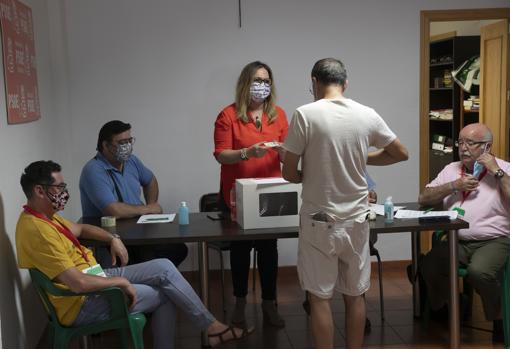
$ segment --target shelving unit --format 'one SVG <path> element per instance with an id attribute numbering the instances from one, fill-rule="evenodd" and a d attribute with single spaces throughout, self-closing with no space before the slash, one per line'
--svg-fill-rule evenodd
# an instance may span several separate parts
<path id="1" fill-rule="evenodd" d="M 464 104 L 463 101 L 468 99 L 471 96 L 479 96 L 479 86 L 473 85 L 469 94 L 462 89 L 460 89 L 460 107 L 459 105 L 460 113 L 460 123 L 461 127 L 465 126 L 472 123 L 477 123 L 479 120 L 479 110 L 475 109 L 471 109 L 469 110 L 464 108 Z"/>
<path id="2" fill-rule="evenodd" d="M 470 123 L 476 118 L 463 110 L 463 97 L 461 93 L 462 89 L 457 85 L 451 76 L 451 72 L 457 68 L 466 60 L 480 52 L 480 36 L 457 36 L 430 43 L 429 86 L 429 101 L 430 111 L 439 111 L 443 118 L 434 118 L 429 116 L 429 177 L 431 181 L 450 162 L 458 160 L 458 151 L 453 144 L 466 121 Z M 445 140 L 444 145 L 452 151 L 448 152 L 441 150 L 433 149 L 434 136 L 444 136 Z"/>

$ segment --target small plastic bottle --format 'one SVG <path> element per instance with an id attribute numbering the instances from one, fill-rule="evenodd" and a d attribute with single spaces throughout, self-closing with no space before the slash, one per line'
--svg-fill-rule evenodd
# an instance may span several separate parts
<path id="1" fill-rule="evenodd" d="M 180 206 L 179 209 L 178 219 L 179 221 L 179 225 L 188 225 L 189 223 L 189 210 L 187 204 L 186 206 L 186 202 L 182 201 Z"/>
<path id="2" fill-rule="evenodd" d="M 394 205 L 392 201 L 392 197 L 391 196 L 387 198 L 384 204 L 384 211 L 385 219 L 385 223 L 393 223 L 394 215 Z"/>
<path id="3" fill-rule="evenodd" d="M 237 219 L 236 212 L 236 199 L 235 186 L 235 182 L 231 189 L 230 194 L 230 207 L 231 205 L 230 212 L 230 217 L 231 221 L 236 222 L 236 217 Z"/>

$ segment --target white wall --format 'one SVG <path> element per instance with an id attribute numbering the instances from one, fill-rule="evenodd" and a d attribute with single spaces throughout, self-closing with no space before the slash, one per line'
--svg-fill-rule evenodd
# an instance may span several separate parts
<path id="1" fill-rule="evenodd" d="M 19 182 L 22 171 L 32 161 L 43 159 L 54 159 L 65 165 L 63 154 L 68 143 L 63 146 L 59 140 L 59 131 L 66 128 L 65 124 L 69 122 L 56 116 L 55 94 L 52 55 L 50 47 L 50 24 L 48 18 L 48 9 L 46 1 L 35 0 L 23 1 L 32 8 L 36 46 L 38 81 L 42 119 L 38 121 L 25 124 L 7 125 L 4 81 L 2 73 L 0 79 L 0 139 L 1 178 L 0 183 L 0 253 L 1 257 L 0 270 L 0 302 L 1 348 L 34 348 L 41 334 L 46 318 L 40 302 L 32 287 L 27 271 L 18 271 L 15 258 L 15 226 L 25 200 Z"/>
<path id="2" fill-rule="evenodd" d="M 274 70 L 281 105 L 290 116 L 296 107 L 311 100 L 308 90 L 310 66 L 319 58 L 334 56 L 341 58 L 347 66 L 350 82 L 348 96 L 375 108 L 409 148 L 412 157 L 407 163 L 387 168 L 371 168 L 381 199 L 390 194 L 400 201 L 415 200 L 418 193 L 419 10 L 453 8 L 504 7 L 508 1 L 460 0 L 419 2 L 362 0 L 354 2 L 327 0 L 310 1 L 276 0 L 243 1 L 243 28 L 237 28 L 237 2 L 229 0 L 200 1 L 182 0 L 22 0 L 33 8 L 39 83 L 41 94 L 42 120 L 24 125 L 6 125 L 5 101 L 0 99 L 0 157 L 2 164 L 0 187 L 0 244 L 3 259 L 0 268 L 0 306 L 1 340 L 3 348 L 33 348 L 44 326 L 43 313 L 24 272 L 18 273 L 13 249 L 15 224 L 24 200 L 18 184 L 21 171 L 31 161 L 50 158 L 62 163 L 67 181 L 72 188 L 72 200 L 65 214 L 76 220 L 80 215 L 78 180 L 81 167 L 93 155 L 98 131 L 103 122 L 117 118 L 132 123 L 137 140 L 135 151 L 157 175 L 160 184 L 162 205 L 168 211 L 175 211 L 179 201 L 188 200 L 192 209 L 197 211 L 199 195 L 218 189 L 219 166 L 212 157 L 212 136 L 214 119 L 221 108 L 232 101 L 235 81 L 243 65 L 255 59 L 266 61 Z M 381 238 L 377 245 L 385 260 L 409 258 L 409 236 L 401 234 Z M 296 249 L 294 241 L 280 241 L 281 265 L 294 264 Z"/>
<path id="3" fill-rule="evenodd" d="M 137 140 L 135 151 L 156 174 L 160 184 L 161 202 L 166 211 L 175 211 L 180 200 L 188 201 L 192 210 L 197 210 L 200 194 L 218 190 L 219 166 L 212 157 L 213 143 L 212 136 L 215 117 L 222 107 L 232 102 L 236 78 L 244 64 L 257 59 L 267 62 L 274 71 L 280 104 L 290 116 L 296 107 L 311 100 L 308 90 L 311 66 L 317 59 L 329 56 L 340 57 L 346 64 L 350 81 L 346 95 L 375 108 L 408 147 L 411 155 L 409 162 L 386 168 L 371 168 L 370 172 L 378 183 L 378 191 L 381 199 L 391 194 L 397 201 L 414 201 L 418 193 L 418 178 L 419 22 L 420 10 L 445 8 L 443 1 L 431 1 L 425 6 L 418 2 L 400 1 L 312 1 L 273 0 L 243 1 L 242 28 L 238 27 L 237 2 L 227 0 L 205 1 L 91 1 L 67 1 L 70 106 L 72 123 L 74 167 L 68 173 L 76 185 L 82 165 L 93 156 L 98 130 L 104 122 L 117 118 L 132 123 Z M 408 235 L 394 235 L 381 238 L 379 245 L 384 259 L 410 259 Z M 280 241 L 280 265 L 295 264 L 295 241 Z M 450 1 L 451 8 L 502 6 L 506 1 Z M 79 217 L 78 194 L 75 188 L 74 217 Z M 191 257 L 185 267 L 190 268 Z"/>

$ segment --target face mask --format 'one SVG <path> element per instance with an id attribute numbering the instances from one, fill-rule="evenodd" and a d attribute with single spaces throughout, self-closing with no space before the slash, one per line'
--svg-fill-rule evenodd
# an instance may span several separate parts
<path id="1" fill-rule="evenodd" d="M 484 166 L 477 161 L 475 161 L 473 167 L 473 175 L 474 177 L 479 178 L 479 176 L 484 169 Z M 487 152 L 488 147 L 486 146 L 489 144 L 485 144 L 484 146 L 483 153 Z"/>
<path id="2" fill-rule="evenodd" d="M 48 198 L 51 202 L 53 207 L 56 211 L 60 211 L 64 209 L 65 206 L 69 200 L 70 196 L 68 191 L 69 190 L 65 189 L 60 192 L 60 193 L 56 194 L 52 194 L 48 192 L 46 192 L 46 194 Z"/>
<path id="3" fill-rule="evenodd" d="M 250 93 L 251 99 L 255 102 L 261 102 L 263 101 L 270 95 L 271 91 L 271 86 L 264 83 L 254 82 L 251 85 L 250 89 Z"/>
<path id="4" fill-rule="evenodd" d="M 123 162 L 127 161 L 132 153 L 133 147 L 132 148 L 132 143 L 128 142 L 130 143 L 120 144 L 117 145 L 115 157 L 119 162 Z"/>
<path id="5" fill-rule="evenodd" d="M 477 178 L 478 178 L 480 174 L 483 170 L 484 168 L 484 166 L 477 161 L 475 161 L 473 168 L 473 176 Z"/>

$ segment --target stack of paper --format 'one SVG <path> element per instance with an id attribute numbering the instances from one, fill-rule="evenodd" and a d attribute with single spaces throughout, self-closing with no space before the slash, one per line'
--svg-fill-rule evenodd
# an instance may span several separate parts
<path id="1" fill-rule="evenodd" d="M 437 217 L 441 217 L 448 216 L 451 220 L 455 220 L 458 216 L 458 212 L 456 211 L 425 211 L 405 210 L 400 210 L 395 214 L 395 218 L 405 219 L 412 218 Z"/>
<path id="2" fill-rule="evenodd" d="M 137 222 L 139 224 L 162 223 L 168 223 L 173 221 L 175 217 L 176 214 L 150 214 L 146 215 L 141 215 Z"/>

